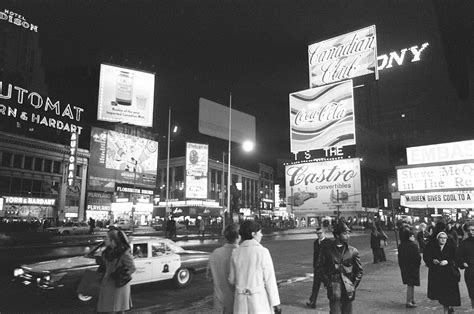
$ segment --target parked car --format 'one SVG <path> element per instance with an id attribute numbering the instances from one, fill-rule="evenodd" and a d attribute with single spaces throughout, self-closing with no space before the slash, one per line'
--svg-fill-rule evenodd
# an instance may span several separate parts
<path id="1" fill-rule="evenodd" d="M 55 233 L 61 235 L 83 234 L 88 234 L 90 230 L 90 228 L 88 224 L 84 222 L 68 222 L 62 226 L 56 227 L 52 227 L 45 229 L 49 232 Z"/>
<path id="2" fill-rule="evenodd" d="M 121 229 L 122 230 L 131 230 L 132 228 L 132 223 L 130 221 L 126 220 L 120 220 L 113 224 L 114 226 Z"/>
<path id="3" fill-rule="evenodd" d="M 132 276 L 131 285 L 168 280 L 173 280 L 176 286 L 180 288 L 185 287 L 191 282 L 194 274 L 205 270 L 209 259 L 209 252 L 186 250 L 171 240 L 160 237 L 130 237 L 132 253 L 137 271 Z M 13 271 L 13 281 L 20 285 L 42 291 L 64 290 L 68 288 L 73 289 L 79 301 L 87 302 L 93 299 L 98 291 L 89 294 L 77 293 L 77 288 L 85 272 L 96 271 L 105 246 L 103 241 L 86 255 L 69 258 L 62 258 L 20 266 Z"/>

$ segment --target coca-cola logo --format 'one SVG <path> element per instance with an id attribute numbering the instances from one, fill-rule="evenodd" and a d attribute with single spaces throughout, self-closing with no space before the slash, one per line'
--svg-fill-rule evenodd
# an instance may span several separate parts
<path id="1" fill-rule="evenodd" d="M 343 104 L 335 102 L 331 102 L 320 106 L 314 110 L 301 110 L 297 112 L 295 117 L 294 124 L 297 126 L 302 125 L 307 123 L 320 122 L 325 122 L 329 121 L 338 120 L 345 116 L 345 110 Z"/>
<path id="2" fill-rule="evenodd" d="M 307 185 L 311 183 L 333 183 L 339 180 L 346 182 L 353 179 L 357 176 L 357 172 L 352 169 L 342 169 L 337 165 L 332 166 L 334 167 L 318 169 L 312 172 L 307 165 L 296 165 L 288 168 L 286 173 L 291 177 L 290 182 L 290 186 L 294 186 L 303 183 Z"/>

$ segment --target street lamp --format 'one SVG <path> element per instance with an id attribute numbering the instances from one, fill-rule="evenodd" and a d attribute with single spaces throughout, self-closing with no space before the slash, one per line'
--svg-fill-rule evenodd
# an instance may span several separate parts
<path id="1" fill-rule="evenodd" d="M 134 178 L 133 184 L 132 203 L 131 217 L 132 223 L 131 227 L 132 229 L 132 233 L 134 232 L 134 228 L 135 222 L 134 215 L 136 204 L 136 197 L 135 193 L 136 181 L 136 170 L 138 162 L 134 157 L 131 157 L 132 162 L 133 166 Z"/>
<path id="2" fill-rule="evenodd" d="M 169 189 L 169 185 L 170 157 L 170 152 L 171 132 L 171 128 L 173 133 L 177 133 L 179 131 L 179 127 L 175 124 L 172 129 L 171 126 L 171 107 L 169 107 L 168 123 L 167 138 L 167 153 L 166 182 L 166 215 L 170 212 L 168 204 L 170 190 Z"/>

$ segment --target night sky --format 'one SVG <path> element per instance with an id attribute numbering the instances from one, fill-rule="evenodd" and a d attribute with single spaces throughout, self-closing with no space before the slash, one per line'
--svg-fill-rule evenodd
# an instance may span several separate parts
<path id="1" fill-rule="evenodd" d="M 474 67 L 473 30 L 474 1 L 354 0 L 350 1 L 280 0 L 182 0 L 162 1 L 154 0 L 64 1 L 54 0 L 10 1 L 3 1 L 0 10 L 8 9 L 19 13 L 40 28 L 38 34 L 49 97 L 86 107 L 87 128 L 96 123 L 100 63 L 108 63 L 156 73 L 154 131 L 166 135 L 168 106 L 172 107 L 173 120 L 180 124 L 182 132 L 174 141 L 172 155 L 180 155 L 184 150 L 184 141 L 209 143 L 218 152 L 226 148 L 225 142 L 198 133 L 198 109 L 200 96 L 228 106 L 229 92 L 233 95 L 233 108 L 255 116 L 257 123 L 257 151 L 247 158 L 237 153 L 237 159 L 274 164 L 276 158 L 289 158 L 289 128 L 288 93 L 309 89 L 307 45 L 375 24 L 377 29 L 378 55 L 429 42 L 429 46 L 419 63 L 409 63 L 381 72 L 378 89 L 382 123 L 395 123 L 401 113 L 409 113 L 411 124 L 448 128 L 453 139 L 472 138 L 474 131 L 466 116 L 472 118 L 473 106 L 468 84 L 469 66 Z M 372 108 L 358 102 L 356 93 L 355 106 L 370 112 Z M 437 138 L 420 138 L 420 142 L 428 144 L 437 142 Z M 88 148 L 88 140 L 81 139 L 81 147 Z M 0 20 L 0 27 L 14 27 Z M 361 81 L 374 81 L 371 76 Z M 211 158 L 221 158 L 218 153 Z M 11 78 L 1 77 L 5 82 Z M 13 29 L 20 33 L 23 29 Z"/>

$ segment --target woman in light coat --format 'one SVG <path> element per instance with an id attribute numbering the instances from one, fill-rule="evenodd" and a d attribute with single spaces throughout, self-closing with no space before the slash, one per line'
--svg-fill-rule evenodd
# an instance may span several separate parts
<path id="1" fill-rule="evenodd" d="M 261 227 L 257 222 L 246 220 L 240 227 L 239 232 L 243 241 L 238 248 L 234 249 L 231 259 L 231 264 L 229 278 L 230 283 L 235 285 L 234 313 L 256 313 L 260 314 L 267 313 L 281 313 L 279 296 L 273 264 L 271 256 L 268 249 L 264 248 L 260 243 L 262 236 Z"/>
<path id="2" fill-rule="evenodd" d="M 122 267 L 126 268 L 129 275 L 136 271 L 132 256 L 130 252 L 130 245 L 126 236 L 121 230 L 115 229 L 108 230 L 105 240 L 106 248 L 102 255 L 102 263 L 99 268 L 99 272 L 103 272 L 104 274 L 100 287 L 97 308 L 97 312 L 112 312 L 114 313 L 126 311 L 130 309 L 132 305 L 130 290 L 130 282 L 120 287 L 117 287 L 113 278 L 112 275 L 117 268 Z"/>

